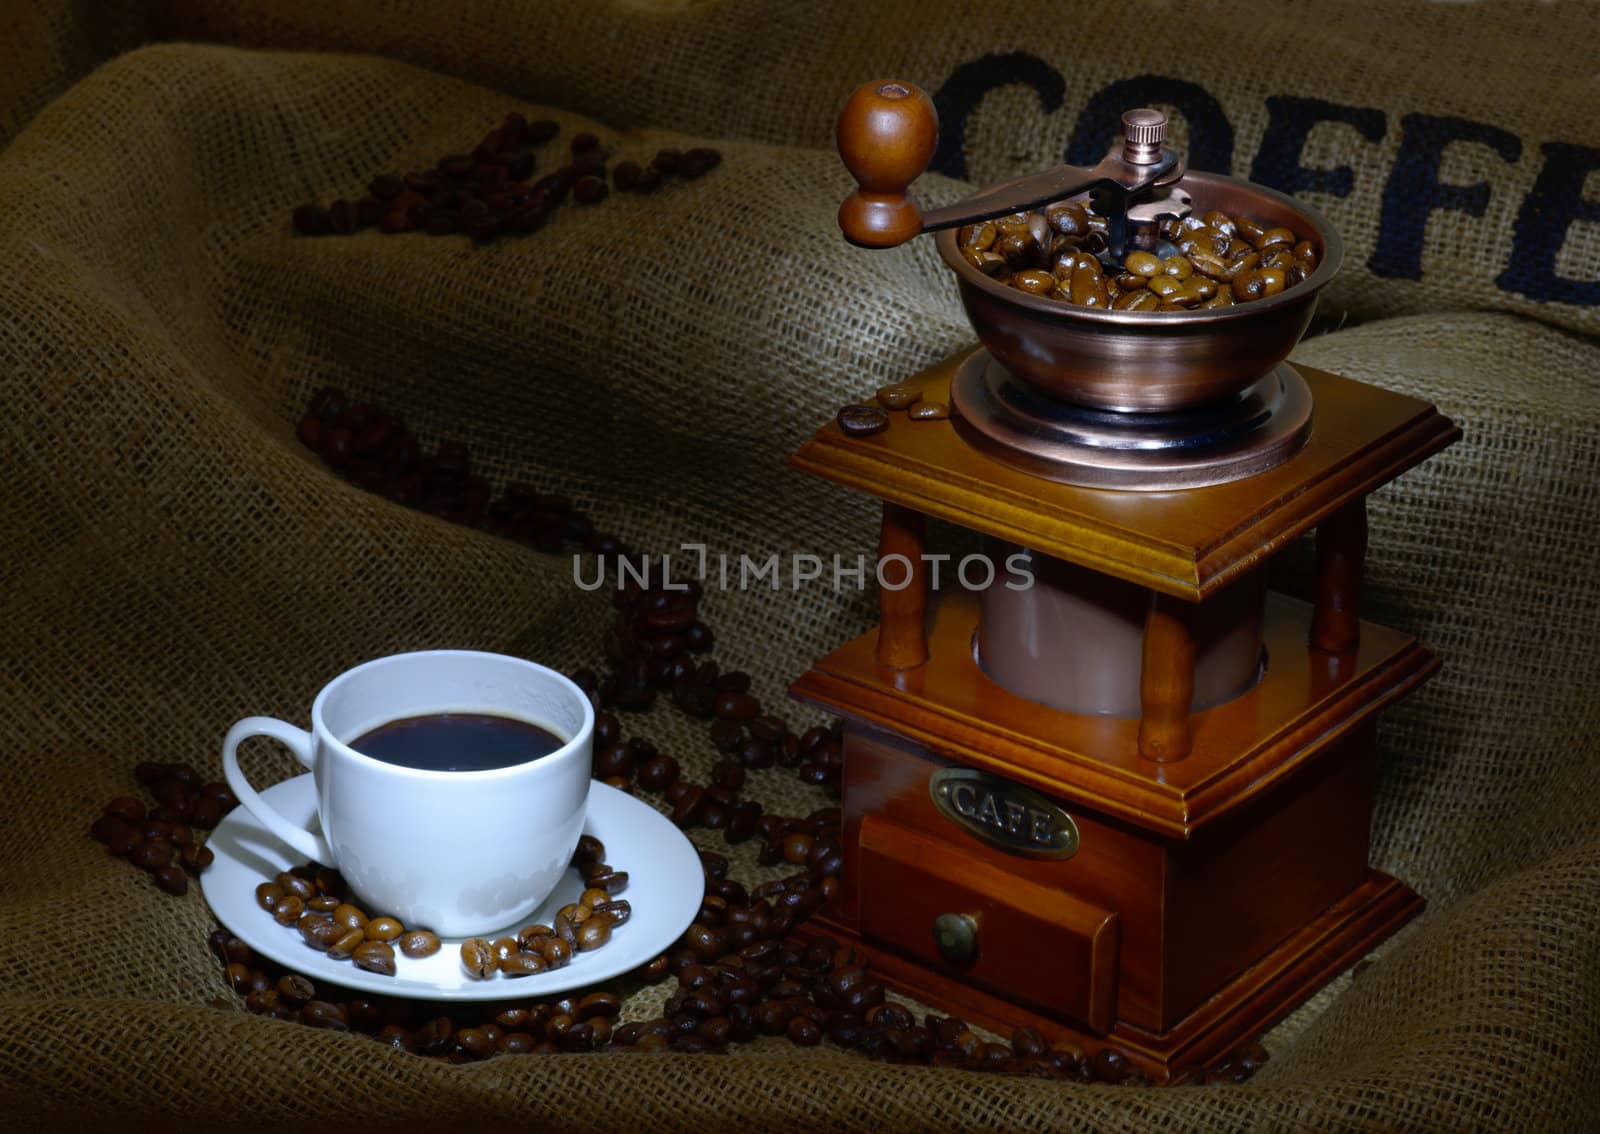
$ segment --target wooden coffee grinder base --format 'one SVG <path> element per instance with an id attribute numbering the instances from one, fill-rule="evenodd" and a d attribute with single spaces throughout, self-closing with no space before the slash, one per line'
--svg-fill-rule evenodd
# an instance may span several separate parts
<path id="1" fill-rule="evenodd" d="M 860 948 L 891 985 L 935 1007 L 1002 1031 L 1026 1024 L 1091 1051 L 1115 1045 L 1138 1072 L 1162 1082 L 1185 1077 L 1276 1022 L 1423 908 L 1414 891 L 1368 866 L 1376 755 L 1376 713 L 1433 674 L 1438 660 L 1408 636 L 1357 620 L 1357 596 L 1366 541 L 1364 496 L 1460 435 L 1431 405 L 1301 367 L 1315 398 L 1316 420 L 1304 449 L 1274 470 L 1224 485 L 1148 494 L 1066 486 L 1030 476 L 963 441 L 951 423 L 894 417 L 887 431 L 859 438 L 825 426 L 792 459 L 797 466 L 885 500 L 881 551 L 921 563 L 924 515 L 935 515 L 1148 591 L 1138 717 L 1068 712 L 1016 694 L 989 677 L 978 659 L 979 601 L 958 591 L 934 602 L 920 568 L 902 590 L 880 589 L 882 625 L 822 658 L 790 688 L 793 695 L 844 717 L 844 873 L 817 927 Z M 1196 609 L 1257 572 L 1274 551 L 1311 529 L 1318 533 L 1318 588 L 1314 605 L 1268 593 L 1260 607 L 1263 665 L 1248 691 L 1194 712 Z M 958 357 L 909 380 L 929 400 L 946 401 Z"/>

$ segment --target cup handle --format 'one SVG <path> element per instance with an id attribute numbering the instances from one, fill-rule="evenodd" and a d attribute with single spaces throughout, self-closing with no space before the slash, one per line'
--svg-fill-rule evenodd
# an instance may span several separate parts
<path id="1" fill-rule="evenodd" d="M 290 822 L 268 805 L 247 781 L 238 764 L 237 749 L 244 740 L 256 736 L 270 737 L 287 746 L 303 766 L 314 770 L 314 752 L 312 736 L 304 730 L 271 717 L 249 717 L 239 721 L 229 731 L 222 746 L 222 761 L 226 779 L 234 794 L 253 816 L 277 837 L 304 856 L 330 867 L 336 865 L 332 849 L 322 836 Z"/>

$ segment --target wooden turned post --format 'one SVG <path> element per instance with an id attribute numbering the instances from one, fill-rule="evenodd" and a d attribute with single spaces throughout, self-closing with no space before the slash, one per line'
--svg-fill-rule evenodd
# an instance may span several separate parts
<path id="1" fill-rule="evenodd" d="M 1156 762 L 1174 762 L 1188 756 L 1191 746 L 1190 714 L 1194 692 L 1195 647 L 1184 602 L 1152 591 L 1144 632 L 1140 689 L 1141 715 L 1138 738 L 1139 755 Z"/>
<path id="2" fill-rule="evenodd" d="M 849 242 L 871 249 L 902 245 L 920 233 L 923 220 L 921 209 L 907 191 L 909 185 L 924 171 L 938 146 L 938 114 L 930 97 L 914 84 L 892 80 L 874 80 L 859 87 L 845 104 L 835 128 L 839 154 L 860 187 L 841 204 L 838 217 L 841 230 Z"/>
<path id="3" fill-rule="evenodd" d="M 1330 515 L 1318 528 L 1316 535 L 1317 572 L 1314 610 L 1310 631 L 1310 644 L 1314 649 L 1335 653 L 1351 652 L 1359 643 L 1359 594 L 1368 539 L 1368 531 L 1365 496 Z"/>
<path id="4" fill-rule="evenodd" d="M 926 535 L 924 515 L 897 504 L 885 502 L 878 551 L 880 582 L 878 591 L 880 616 L 876 655 L 879 665 L 904 669 L 922 665 L 928 658 L 925 623 L 928 595 L 926 564 L 923 558 Z M 882 584 L 884 577 L 897 582 L 906 571 L 910 574 L 906 585 L 896 590 Z M 903 556 L 904 560 L 885 563 L 888 556 Z"/>

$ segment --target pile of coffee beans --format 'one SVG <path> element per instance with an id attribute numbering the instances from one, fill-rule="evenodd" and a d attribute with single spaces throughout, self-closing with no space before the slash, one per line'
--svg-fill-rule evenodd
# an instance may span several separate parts
<path id="1" fill-rule="evenodd" d="M 441 946 L 438 937 L 425 929 L 408 931 L 397 919 L 384 915 L 372 917 L 348 900 L 345 880 L 333 869 L 305 863 L 258 885 L 255 890 L 256 903 L 281 925 L 298 931 L 305 944 L 336 960 L 350 959 L 357 967 L 382 975 L 393 976 L 397 972 L 395 945 L 409 957 L 423 957 L 437 952 Z"/>
<path id="2" fill-rule="evenodd" d="M 617 1026 L 623 997 L 607 989 L 537 1001 L 457 1005 L 448 1016 L 419 1001 L 320 990 L 310 979 L 254 957 L 246 944 L 218 929 L 208 944 L 224 966 L 226 980 L 251 1012 L 318 1028 L 364 1034 L 390 1046 L 445 1063 L 475 1062 L 498 1055 L 592 1051 L 609 1045 L 642 1052 L 723 1054 L 733 1045 L 776 1036 L 802 1047 L 827 1042 L 881 1061 L 1001 1072 L 1084 1082 L 1145 1085 L 1123 1052 L 1110 1045 L 1091 1051 L 1072 1043 L 1049 1044 L 1032 1028 L 1015 1029 L 1006 1043 L 987 1037 L 958 1017 L 929 1013 L 919 1017 L 893 1000 L 858 952 L 823 936 L 800 942 L 789 935 L 797 919 L 774 915 L 797 906 L 744 890 L 727 876 L 727 859 L 713 852 L 701 852 L 707 894 L 694 924 L 675 947 L 629 975 L 634 981 L 676 981 L 659 1017 Z M 1260 1043 L 1250 1043 L 1190 1082 L 1243 1083 L 1268 1057 Z M 769 889 L 792 895 L 796 888 L 786 883 Z"/>
<path id="3" fill-rule="evenodd" d="M 437 954 L 443 943 L 430 929 L 406 928 L 398 918 L 388 915 L 371 916 L 347 899 L 347 883 L 336 870 L 314 864 L 301 864 L 255 887 L 255 902 L 281 925 L 298 931 L 305 944 L 335 960 L 350 960 L 359 968 L 389 977 L 397 973 L 396 947 L 406 957 L 417 959 Z M 493 941 L 473 937 L 461 946 L 462 962 L 468 973 L 479 980 L 499 972 L 508 977 L 526 976 L 567 965 L 575 953 L 596 950 L 610 941 L 611 929 L 629 920 L 630 902 L 613 897 L 627 886 L 628 874 L 605 864 L 603 844 L 584 834 L 572 858 L 587 886 L 579 901 L 562 908 L 550 926 L 533 924 L 517 935 Z"/>
<path id="4" fill-rule="evenodd" d="M 526 235 L 542 228 L 555 208 L 569 197 L 579 206 L 596 205 L 609 195 L 607 159 L 611 156 L 595 134 L 584 132 L 571 137 L 569 161 L 534 181 L 538 152 L 557 137 L 560 125 L 549 119 L 531 121 L 513 111 L 469 153 L 445 153 L 432 168 L 404 173 L 380 172 L 369 182 L 367 195 L 357 200 L 338 199 L 326 207 L 316 203 L 301 204 L 293 212 L 293 230 L 303 236 L 347 235 L 373 226 L 386 235 L 417 231 L 436 236 L 463 233 L 482 243 L 503 235 Z M 617 191 L 644 195 L 658 190 L 669 177 L 695 181 L 721 162 L 721 153 L 711 148 L 663 149 L 646 163 L 624 159 L 609 172 Z"/>
<path id="5" fill-rule="evenodd" d="M 876 404 L 854 403 L 841 407 L 835 418 L 841 430 L 850 436 L 869 436 L 887 429 L 890 420 L 888 411 L 904 411 L 909 420 L 918 422 L 944 420 L 950 417 L 950 406 L 945 402 L 924 399 L 921 389 L 906 383 L 895 383 L 877 389 L 873 400 Z"/>
<path id="6" fill-rule="evenodd" d="M 366 490 L 447 521 L 490 532 L 544 552 L 558 552 L 569 542 L 606 557 L 627 551 L 618 540 L 596 533 L 588 518 L 574 510 L 570 500 L 512 483 L 496 497 L 486 479 L 472 472 L 470 452 L 465 444 L 446 441 L 427 454 L 401 419 L 370 402 L 354 400 L 331 386 L 315 392 L 295 431 L 299 441 L 340 477 Z"/>
<path id="7" fill-rule="evenodd" d="M 221 782 L 203 782 L 194 768 L 187 764 L 140 763 L 134 770 L 134 779 L 148 791 L 151 804 L 130 795 L 110 799 L 88 831 L 91 837 L 105 845 L 109 854 L 129 861 L 149 873 L 156 887 L 176 897 L 185 894 L 189 886 L 186 875 L 197 875 L 215 859 L 212 850 L 202 845 L 196 829 L 212 829 L 238 802 L 227 785 Z"/>
<path id="8" fill-rule="evenodd" d="M 757 862 L 794 871 L 750 889 L 730 876 L 727 856 L 701 850 L 705 895 L 693 922 L 671 949 L 629 975 L 633 981 L 677 981 L 660 1017 L 616 1027 L 622 997 L 605 990 L 529 1003 L 460 1006 L 447 1016 L 420 1001 L 320 991 L 310 979 L 254 956 L 246 944 L 220 928 L 208 939 L 230 985 L 251 1012 L 318 1028 L 357 1033 L 432 1060 L 457 1064 L 507 1054 L 593 1051 L 609 1045 L 637 1050 L 714 1053 L 768 1035 L 805 1047 L 827 1041 L 878 1060 L 1005 1072 L 1088 1082 L 1142 1084 L 1124 1051 L 1046 1043 L 1032 1028 L 1017 1029 L 1006 1043 L 988 1039 L 957 1017 L 928 1014 L 919 1019 L 892 999 L 859 952 L 823 936 L 801 942 L 807 918 L 836 893 L 843 864 L 840 808 L 828 805 L 800 818 L 775 815 L 741 795 L 748 769 L 783 768 L 837 796 L 842 770 L 841 724 L 794 732 L 751 693 L 748 673 L 721 670 L 709 656 L 713 633 L 698 615 L 699 586 L 673 582 L 641 563 L 613 597 L 617 613 L 602 642 L 606 671 L 581 669 L 570 675 L 596 706 L 594 775 L 620 790 L 658 794 L 678 825 L 718 830 L 730 845 L 760 838 Z M 565 499 L 511 486 L 491 503 L 488 482 L 470 476 L 466 447 L 447 443 L 426 458 L 395 417 L 326 389 L 314 398 L 299 435 L 341 474 L 431 513 L 554 552 L 571 542 L 602 557 L 635 558 L 618 539 L 602 534 Z M 262 884 L 274 904 L 294 895 L 317 920 L 320 949 L 348 941 L 350 957 L 373 942 L 421 957 L 441 949 L 437 936 L 387 918 L 370 918 L 346 901 L 343 881 L 332 871 L 305 865 Z M 721 755 L 706 785 L 685 780 L 677 760 L 641 736 L 626 737 L 621 715 L 650 708 L 662 693 L 681 711 L 706 722 L 711 743 Z M 576 943 L 583 926 L 603 916 L 615 927 L 629 912 L 619 893 L 627 877 L 603 865 L 604 850 L 591 840 L 576 855 L 588 889 L 562 916 Z M 135 774 L 147 785 L 177 779 L 186 789 L 153 789 L 162 805 L 182 806 L 150 815 L 165 823 L 182 814 L 215 820 L 203 800 L 234 804 L 193 773 L 142 764 Z M 506 976 L 505 958 L 544 954 L 546 940 L 565 941 L 562 923 L 475 945 L 471 961 Z M 1242 1082 L 1267 1058 L 1253 1043 L 1191 1081 Z M 120 799 L 94 833 L 108 843 L 134 820 Z M 357 455 L 355 436 L 373 430 Z"/>
<path id="9" fill-rule="evenodd" d="M 1080 202 L 1068 200 L 1034 212 L 1025 212 L 962 227 L 957 234 L 958 246 L 969 263 L 990 277 L 1017 290 L 1079 306 L 1117 310 L 1178 312 L 1223 307 L 1273 296 L 1311 276 L 1321 259 L 1317 247 L 1285 227 L 1265 226 L 1246 216 L 1233 217 L 1220 211 L 1163 221 L 1157 231 L 1177 251 L 1163 258 L 1150 251 L 1131 251 L 1124 257 L 1120 271 L 1108 271 L 1099 258 L 1107 249 L 1106 221 Z"/>

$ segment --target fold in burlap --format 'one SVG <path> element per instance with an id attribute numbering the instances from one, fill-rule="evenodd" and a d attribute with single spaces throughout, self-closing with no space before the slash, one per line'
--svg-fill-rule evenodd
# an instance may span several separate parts
<path id="1" fill-rule="evenodd" d="M 674 14 L 541 5 L 522 12 L 471 6 L 424 40 L 382 5 L 313 7 L 157 6 L 158 24 L 216 38 L 435 53 L 425 61 L 546 97 L 547 107 L 389 59 L 156 46 L 116 59 L 49 104 L 0 154 L 0 380 L 6 414 L 0 441 L 0 789 L 11 808 L 0 834 L 0 1097 L 17 1120 L 250 1122 L 535 1120 L 545 1126 L 1041 1129 L 1583 1129 L 1600 1109 L 1600 839 L 1585 786 L 1600 749 L 1592 598 L 1600 350 L 1589 339 L 1504 314 L 1429 314 L 1359 326 L 1302 343 L 1300 360 L 1434 400 L 1467 438 L 1373 498 L 1368 605 L 1371 617 L 1418 635 L 1446 659 L 1441 676 L 1384 715 L 1374 862 L 1414 883 L 1432 905 L 1356 982 L 1342 977 L 1267 1038 L 1275 1058 L 1246 1088 L 1096 1088 L 898 1067 L 769 1040 L 722 1060 L 609 1054 L 441 1067 L 347 1037 L 205 1007 L 225 989 L 202 941 L 211 923 L 198 893 L 173 901 L 82 834 L 139 760 L 185 759 L 214 775 L 220 734 L 238 716 L 265 711 L 303 722 L 314 690 L 349 664 L 389 651 L 443 645 L 519 650 L 561 666 L 595 663 L 609 602 L 573 586 L 570 564 L 391 505 L 337 481 L 295 444 L 291 429 L 311 389 L 330 382 L 396 410 L 426 440 L 465 438 L 483 474 L 565 492 L 641 549 L 705 541 L 713 553 L 871 553 L 872 504 L 785 469 L 783 456 L 840 404 L 951 351 L 971 338 L 944 271 L 925 244 L 876 255 L 846 249 L 831 219 L 848 181 L 823 143 L 839 95 L 862 76 L 915 58 L 841 47 L 868 17 L 841 10 L 790 35 L 785 11 L 717 3 Z M 599 132 L 620 158 L 717 137 L 726 161 L 702 182 L 558 213 L 542 234 L 481 248 L 455 237 L 291 238 L 287 212 L 303 199 L 358 195 L 368 176 L 466 147 L 512 107 Z M 811 588 L 707 594 L 722 664 L 749 669 L 769 706 L 814 656 L 870 623 L 871 595 Z M 1333 312 L 1515 303 L 1423 279 L 1402 298 L 1354 261 Z M 667 707 L 631 724 L 703 778 L 714 757 L 702 731 Z M 821 803 L 784 772 L 754 773 L 749 793 L 789 813 Z M 966 29 L 953 59 L 993 45 L 995 16 L 969 11 L 927 17 Z M 1423 90 L 1401 58 L 1328 83 Z M 1559 111 L 1530 97 L 1504 110 L 1533 133 Z M 1392 34 L 1420 43 L 1448 17 L 1426 8 Z M 1308 556 L 1297 546 L 1275 569 L 1284 588 L 1303 589 Z M 984 149 L 974 119 L 972 174 L 991 176 L 1002 151 Z M 1593 312 L 1550 309 L 1549 321 L 1584 327 Z M 1496 7 L 1476 15 L 1488 29 L 1517 22 Z M 761 879 L 745 848 L 735 872 Z M 1307 37 L 1281 40 L 1292 64 Z"/>

